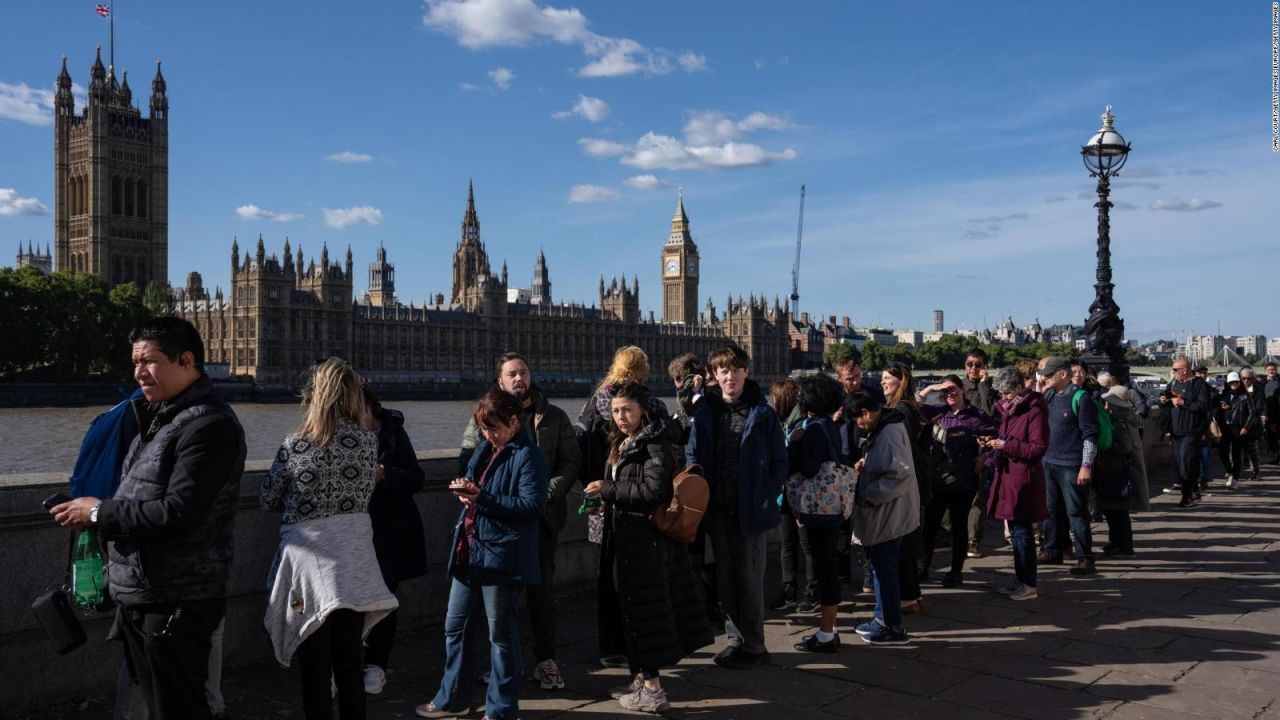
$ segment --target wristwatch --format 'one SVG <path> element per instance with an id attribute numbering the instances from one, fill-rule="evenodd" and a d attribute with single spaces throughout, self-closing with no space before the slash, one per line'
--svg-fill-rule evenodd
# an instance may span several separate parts
<path id="1" fill-rule="evenodd" d="M 89 523 L 92 525 L 96 525 L 98 521 L 99 510 L 101 506 L 101 502 L 99 502 L 90 509 L 89 514 Z"/>

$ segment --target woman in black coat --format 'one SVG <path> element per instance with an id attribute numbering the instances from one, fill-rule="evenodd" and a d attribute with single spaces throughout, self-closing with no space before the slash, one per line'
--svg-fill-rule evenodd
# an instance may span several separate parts
<path id="1" fill-rule="evenodd" d="M 611 412 L 615 429 L 604 479 L 590 484 L 586 492 L 599 494 L 605 502 L 606 512 L 598 584 L 600 656 L 626 655 L 634 678 L 631 686 L 617 690 L 615 695 L 626 710 L 661 713 L 670 707 L 659 680 L 659 668 L 676 664 L 680 659 L 713 641 L 698 582 L 693 572 L 686 547 L 658 532 L 649 515 L 657 508 L 670 502 L 673 492 L 672 480 L 677 470 L 677 453 L 667 437 L 664 423 L 651 419 L 648 409 L 649 392 L 638 382 L 625 382 L 612 388 Z"/>
<path id="2" fill-rule="evenodd" d="M 400 582 L 425 575 L 427 571 L 424 527 L 413 496 L 424 486 L 425 476 L 404 426 L 404 417 L 399 411 L 384 409 L 366 383 L 363 390 L 368 411 L 364 426 L 378 435 L 378 448 L 376 482 L 368 507 L 373 533 L 373 544 L 383 579 L 393 594 Z M 366 643 L 364 684 L 368 694 L 379 694 L 385 685 L 385 673 L 397 625 L 397 612 L 393 611 L 370 631 Z"/>

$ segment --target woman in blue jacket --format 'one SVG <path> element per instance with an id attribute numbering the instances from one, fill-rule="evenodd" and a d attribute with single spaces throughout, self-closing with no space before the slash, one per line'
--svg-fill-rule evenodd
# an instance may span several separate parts
<path id="1" fill-rule="evenodd" d="M 470 713 L 470 693 L 475 681 L 475 660 L 465 652 L 468 625 L 488 617 L 492 672 L 486 695 L 485 720 L 516 720 L 522 674 L 517 613 L 520 586 L 541 582 L 538 558 L 538 522 L 547 501 L 550 474 L 544 455 L 520 426 L 520 402 L 513 396 L 496 388 L 483 395 L 473 415 L 483 439 L 472 456 L 466 477 L 455 479 L 449 487 L 463 506 L 454 532 L 448 571 L 452 583 L 445 622 L 446 660 L 440 687 L 432 701 L 414 708 L 418 717 L 443 718 Z"/>

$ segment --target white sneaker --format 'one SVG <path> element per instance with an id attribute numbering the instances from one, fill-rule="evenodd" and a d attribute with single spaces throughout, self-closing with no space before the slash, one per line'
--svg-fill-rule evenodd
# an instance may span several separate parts
<path id="1" fill-rule="evenodd" d="M 1238 486 L 1238 479 L 1234 477 L 1228 477 L 1225 487 L 1229 490 L 1236 490 Z"/>
<path id="2" fill-rule="evenodd" d="M 375 695 L 379 694 L 384 690 L 386 683 L 385 671 L 380 667 L 375 665 L 371 665 L 365 668 L 364 675 L 364 690 L 366 694 Z"/>
<path id="3" fill-rule="evenodd" d="M 542 690 L 561 690 L 565 688 L 565 684 L 557 664 L 553 659 L 547 659 L 537 665 L 533 674 L 534 679 L 538 681 Z"/>

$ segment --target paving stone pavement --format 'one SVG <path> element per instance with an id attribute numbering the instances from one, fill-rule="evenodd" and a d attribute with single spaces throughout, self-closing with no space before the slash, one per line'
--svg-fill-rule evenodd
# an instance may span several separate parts
<path id="1" fill-rule="evenodd" d="M 1099 560 L 1097 576 L 1074 579 L 1063 565 L 1040 568 L 1039 600 L 1017 603 L 993 592 L 994 585 L 1010 583 L 1012 559 L 994 524 L 988 530 L 984 558 L 967 561 L 965 585 L 957 590 L 926 585 L 924 614 L 907 618 L 912 644 L 876 649 L 860 642 L 852 627 L 870 615 L 872 599 L 847 586 L 838 627 L 845 645 L 837 654 L 814 655 L 795 652 L 791 645 L 816 625 L 816 615 L 771 613 L 765 630 L 772 664 L 748 671 L 719 670 L 710 660 L 724 638 L 663 675 L 673 708 L 664 716 L 683 720 L 824 719 L 943 717 L 952 720 L 1013 717 L 1040 720 L 1083 718 L 1180 720 L 1199 718 L 1280 720 L 1280 470 L 1268 465 L 1262 481 L 1244 481 L 1235 493 L 1216 486 L 1197 508 L 1177 509 L 1174 496 L 1157 496 L 1151 512 L 1135 516 L 1136 558 Z M 596 660 L 594 596 L 578 595 L 560 600 L 560 660 L 568 688 L 551 694 L 526 684 L 520 715 L 525 720 L 566 717 L 611 718 L 635 716 L 608 698 L 608 688 L 628 682 L 625 670 L 602 670 Z M 439 625 L 401 633 L 383 694 L 368 697 L 369 719 L 413 718 L 412 705 L 429 700 L 439 679 L 444 644 Z M 228 669 L 223 683 L 230 716 L 236 720 L 288 720 L 302 717 L 297 672 L 261 664 Z M 110 718 L 110 698 L 94 698 L 74 707 L 52 708 L 27 716 L 33 720 Z M 778 587 L 776 560 L 766 587 L 766 600 L 772 599 Z M 1105 543 L 1105 524 L 1094 525 L 1096 546 Z M 1152 488 L 1168 483 L 1167 472 L 1152 479 Z M 947 561 L 945 548 L 936 555 L 935 568 Z M 483 690 L 477 685 L 473 702 L 483 705 Z"/>

